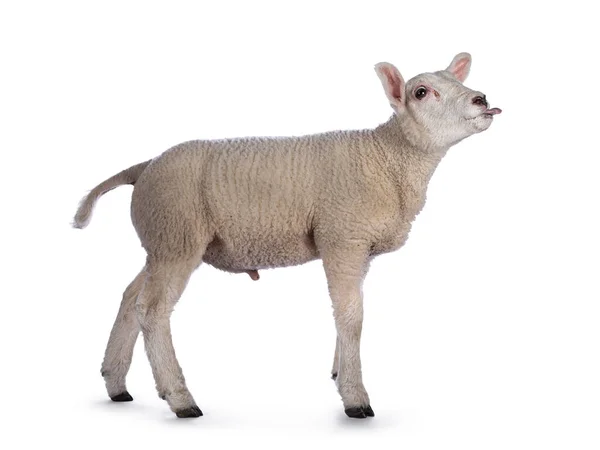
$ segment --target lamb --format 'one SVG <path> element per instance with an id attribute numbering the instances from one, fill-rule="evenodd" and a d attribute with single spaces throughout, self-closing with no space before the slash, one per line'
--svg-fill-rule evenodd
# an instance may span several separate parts
<path id="1" fill-rule="evenodd" d="M 390 62 L 374 66 L 394 113 L 390 119 L 375 129 L 331 132 L 298 137 L 270 138 L 242 138 L 208 141 L 198 140 L 179 144 L 153 159 L 128 168 L 101 183 L 82 200 L 74 219 L 74 227 L 84 228 L 90 220 L 95 202 L 106 192 L 122 184 L 134 185 L 131 206 L 131 219 L 147 255 L 145 266 L 126 289 L 109 339 L 101 371 L 110 398 L 117 402 L 132 400 L 125 382 L 137 336 L 141 330 L 160 398 L 165 400 L 177 417 L 198 417 L 203 414 L 188 389 L 173 348 L 169 318 L 192 273 L 203 262 L 228 272 L 245 273 L 258 280 L 258 270 L 302 264 L 315 259 L 322 259 L 333 307 L 337 338 L 332 373 L 348 417 L 357 418 L 375 416 L 361 376 L 360 344 L 363 314 L 362 284 L 372 258 L 399 248 L 406 242 L 413 220 L 424 206 L 428 181 L 448 149 L 463 139 L 487 129 L 501 109 L 489 107 L 485 95 L 462 85 L 470 71 L 471 55 L 460 52 L 445 70 L 420 74 L 407 82 Z"/>

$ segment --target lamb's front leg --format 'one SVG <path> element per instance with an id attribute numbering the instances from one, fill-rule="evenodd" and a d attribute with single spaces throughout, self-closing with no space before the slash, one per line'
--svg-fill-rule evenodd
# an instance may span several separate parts
<path id="1" fill-rule="evenodd" d="M 350 417 L 357 418 L 364 418 L 374 415 L 368 395 L 363 385 L 360 356 L 360 342 L 363 316 L 362 283 L 368 267 L 368 253 L 354 249 L 343 251 L 339 250 L 325 252 L 322 257 L 330 294 L 332 301 L 338 338 L 336 347 L 337 369 L 336 383 L 343 402 L 346 414 Z"/>

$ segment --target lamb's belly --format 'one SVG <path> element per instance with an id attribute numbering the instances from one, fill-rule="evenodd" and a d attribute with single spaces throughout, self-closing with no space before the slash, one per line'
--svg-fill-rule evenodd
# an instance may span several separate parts
<path id="1" fill-rule="evenodd" d="M 252 270 L 299 265 L 318 258 L 318 253 L 311 235 L 302 236 L 266 236 L 261 239 L 254 238 L 249 240 L 220 238 L 216 238 L 208 247 L 203 258 L 203 261 L 220 269 L 231 272 L 241 272 Z"/>

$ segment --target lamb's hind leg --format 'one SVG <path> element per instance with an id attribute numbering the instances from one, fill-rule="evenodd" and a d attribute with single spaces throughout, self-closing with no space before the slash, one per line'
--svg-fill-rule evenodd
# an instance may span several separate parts
<path id="1" fill-rule="evenodd" d="M 135 313 L 135 303 L 143 285 L 145 274 L 143 269 L 124 291 L 122 302 L 111 332 L 102 366 L 101 373 L 105 380 L 108 395 L 114 401 L 120 402 L 133 400 L 126 388 L 125 378 L 130 367 L 134 348 L 139 332 L 139 325 Z"/>
<path id="2" fill-rule="evenodd" d="M 198 417 L 202 415 L 186 385 L 182 371 L 176 357 L 172 341 L 170 325 L 170 316 L 174 306 L 180 297 L 188 281 L 191 274 L 199 264 L 202 256 L 179 262 L 167 262 L 148 260 L 146 281 L 135 306 L 139 323 L 144 337 L 145 347 L 151 366 L 159 396 L 167 401 L 170 407 L 178 417 Z"/>

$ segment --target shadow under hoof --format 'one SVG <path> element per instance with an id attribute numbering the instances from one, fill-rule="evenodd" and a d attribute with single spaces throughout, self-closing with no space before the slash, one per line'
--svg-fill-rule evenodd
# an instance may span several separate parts
<path id="1" fill-rule="evenodd" d="M 133 401 L 133 397 L 126 391 L 122 393 L 109 398 L 113 401 L 116 402 L 128 402 Z"/>
<path id="2" fill-rule="evenodd" d="M 198 417 L 203 416 L 203 414 L 199 407 L 195 406 L 192 406 L 194 407 L 184 409 L 176 412 L 177 417 L 180 418 L 194 418 Z"/>
<path id="3" fill-rule="evenodd" d="M 370 417 L 374 417 L 374 412 L 370 405 L 369 405 L 365 407 L 354 407 L 346 409 L 345 410 L 346 415 L 349 417 L 354 418 L 358 418 L 360 419 Z"/>

